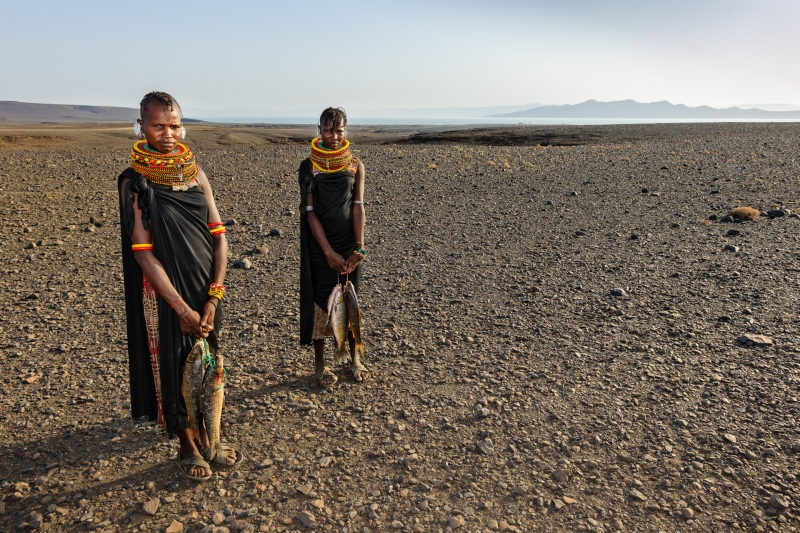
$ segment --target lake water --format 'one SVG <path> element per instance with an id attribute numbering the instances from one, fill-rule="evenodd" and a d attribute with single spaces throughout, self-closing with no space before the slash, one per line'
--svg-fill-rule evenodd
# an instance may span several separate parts
<path id="1" fill-rule="evenodd" d="M 456 118 L 395 118 L 391 117 L 363 118 L 355 116 L 348 119 L 349 125 L 593 125 L 626 124 L 685 123 L 744 122 L 762 123 L 767 122 L 798 122 L 800 119 L 780 119 L 776 120 L 754 119 L 661 119 L 657 118 L 649 119 L 595 119 L 567 118 L 563 119 L 511 118 L 474 117 Z M 218 123 L 259 124 L 316 124 L 317 118 L 307 117 L 249 118 L 235 117 L 223 117 L 208 121 Z"/>

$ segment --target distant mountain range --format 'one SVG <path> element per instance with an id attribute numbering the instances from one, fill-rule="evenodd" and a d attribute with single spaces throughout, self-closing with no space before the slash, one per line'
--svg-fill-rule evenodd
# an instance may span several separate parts
<path id="1" fill-rule="evenodd" d="M 446 107 L 424 108 L 373 108 L 369 109 L 351 108 L 346 109 L 348 118 L 352 120 L 384 118 L 423 119 L 449 119 L 479 117 L 501 113 L 508 113 L 535 108 L 540 104 L 531 104 L 490 106 L 476 107 Z M 241 109 L 215 110 L 195 108 L 185 108 L 186 114 L 209 121 L 224 121 L 241 120 L 249 122 L 266 118 L 286 118 L 290 119 L 305 118 L 317 120 L 323 108 L 304 108 L 289 110 L 278 110 L 265 108 L 259 109 Z"/>
<path id="2" fill-rule="evenodd" d="M 403 108 L 347 109 L 351 122 L 391 124 L 393 119 L 401 123 L 411 120 L 440 120 L 444 121 L 474 118 L 477 124 L 481 118 L 592 119 L 646 119 L 771 120 L 800 120 L 800 108 L 786 104 L 762 104 L 765 109 L 755 108 L 756 103 L 723 109 L 706 106 L 690 107 L 681 104 L 675 105 L 665 101 L 649 103 L 640 103 L 633 100 L 606 102 L 590 100 L 576 105 L 545 105 L 535 104 L 475 107 Z M 87 123 L 133 122 L 139 115 L 139 108 L 130 108 L 106 106 L 43 104 L 0 100 L 0 124 Z M 246 123 L 263 122 L 268 119 L 302 123 L 314 123 L 321 109 L 311 108 L 282 111 L 265 109 L 213 110 L 186 108 L 184 112 L 195 119 L 185 118 L 186 123 L 201 120 L 216 122 Z"/>
<path id="3" fill-rule="evenodd" d="M 0 124 L 60 123 L 87 123 L 110 122 L 132 122 L 139 117 L 139 109 L 106 106 L 70 105 L 27 103 L 12 101 L 0 101 Z"/>
<path id="4" fill-rule="evenodd" d="M 800 111 L 770 111 L 759 109 L 747 109 L 735 108 L 720 109 L 707 106 L 689 107 L 682 104 L 672 104 L 666 101 L 643 103 L 628 99 L 619 101 L 605 102 L 590 100 L 577 104 L 539 106 L 530 109 L 507 113 L 487 115 L 494 118 L 516 118 L 589 119 L 768 119 L 800 119 Z"/>

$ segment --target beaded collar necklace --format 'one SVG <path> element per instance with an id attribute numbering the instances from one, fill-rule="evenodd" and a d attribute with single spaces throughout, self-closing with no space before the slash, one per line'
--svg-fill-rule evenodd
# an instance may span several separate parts
<path id="1" fill-rule="evenodd" d="M 198 169 L 193 152 L 184 144 L 178 142 L 176 150 L 168 154 L 163 154 L 152 149 L 144 139 L 134 143 L 130 159 L 130 167 L 153 183 L 171 186 L 186 185 L 196 178 Z"/>
<path id="2" fill-rule="evenodd" d="M 314 174 L 321 173 L 331 173 L 348 170 L 354 173 L 357 167 L 358 159 L 354 158 L 350 150 L 350 143 L 346 139 L 339 148 L 332 150 L 325 148 L 320 138 L 315 138 L 311 143 L 311 153 L 310 157 L 314 170 Z"/>

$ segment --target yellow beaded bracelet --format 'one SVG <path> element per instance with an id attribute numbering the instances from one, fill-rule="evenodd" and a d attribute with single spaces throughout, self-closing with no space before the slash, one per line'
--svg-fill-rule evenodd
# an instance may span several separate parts
<path id="1" fill-rule="evenodd" d="M 211 283 L 208 293 L 209 296 L 214 297 L 220 300 L 224 297 L 225 288 L 223 285 L 216 283 Z"/>

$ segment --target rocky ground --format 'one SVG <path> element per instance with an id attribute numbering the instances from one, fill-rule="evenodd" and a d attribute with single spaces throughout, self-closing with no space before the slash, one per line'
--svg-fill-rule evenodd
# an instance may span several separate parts
<path id="1" fill-rule="evenodd" d="M 800 126 L 793 124 L 660 125 L 497 129 L 489 135 L 403 135 L 393 140 L 365 133 L 356 147 L 367 168 L 368 255 L 362 292 L 367 361 L 376 379 L 357 385 L 342 367 L 336 387 L 322 391 L 313 383 L 311 349 L 298 347 L 298 194 L 295 171 L 307 148 L 298 142 L 209 128 L 194 146 L 215 190 L 223 219 L 233 219 L 223 346 L 230 374 L 223 435 L 247 456 L 238 470 L 217 470 L 211 481 L 197 485 L 182 478 L 173 462 L 177 447 L 145 420 L 130 420 L 115 178 L 128 161 L 128 129 L 81 132 L 0 131 L 0 192 L 2 196 L 0 334 L 3 388 L 0 394 L 0 529 L 64 531 L 432 531 L 553 531 L 796 530 L 800 516 L 798 397 L 800 350 L 797 335 L 799 217 L 793 213 L 800 193 Z M 755 206 L 763 215 L 747 222 L 723 218 L 737 205 Z"/>

